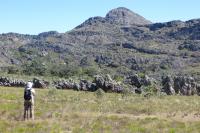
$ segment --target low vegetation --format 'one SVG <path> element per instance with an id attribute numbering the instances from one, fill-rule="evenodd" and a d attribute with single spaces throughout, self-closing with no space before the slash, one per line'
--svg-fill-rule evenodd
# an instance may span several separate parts
<path id="1" fill-rule="evenodd" d="M 131 133 L 135 132 L 138 133 L 147 133 L 151 132 L 158 133 L 162 132 L 165 133 L 181 133 L 185 132 L 190 133 L 198 133 L 200 130 L 200 97 L 196 96 L 187 97 L 185 96 L 167 96 L 160 94 L 156 96 L 148 96 L 125 93 L 120 94 L 112 93 L 105 93 L 100 89 L 95 92 L 79 92 L 68 90 L 64 91 L 53 89 L 44 89 L 36 90 L 37 94 L 36 98 L 35 113 L 35 121 L 23 121 L 23 88 L 12 88 L 0 87 L 0 132 L 4 133 L 65 133 L 72 132 L 76 133 L 85 132 L 91 132 L 96 133 L 100 132 Z"/>

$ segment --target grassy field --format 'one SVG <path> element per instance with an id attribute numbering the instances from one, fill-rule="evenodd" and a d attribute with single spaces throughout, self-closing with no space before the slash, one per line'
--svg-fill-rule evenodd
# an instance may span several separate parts
<path id="1" fill-rule="evenodd" d="M 72 133 L 125 133 L 200 133 L 200 97 L 196 96 L 187 97 L 185 96 L 161 96 L 145 97 L 140 95 L 115 94 L 111 93 L 107 94 L 99 92 L 79 92 L 68 90 L 63 91 L 54 89 L 36 90 L 37 96 L 36 95 L 35 116 L 35 121 L 23 121 L 23 88 L 12 88 L 0 87 L 0 133 Z"/>

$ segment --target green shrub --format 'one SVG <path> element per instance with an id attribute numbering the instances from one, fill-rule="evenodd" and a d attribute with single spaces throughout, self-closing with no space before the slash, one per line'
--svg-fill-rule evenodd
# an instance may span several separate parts
<path id="1" fill-rule="evenodd" d="M 104 97 L 105 93 L 101 88 L 98 89 L 94 92 L 96 93 L 94 93 L 97 99 L 100 99 Z"/>
<path id="2" fill-rule="evenodd" d="M 57 65 L 53 65 L 50 69 L 49 71 L 52 76 L 55 76 L 67 78 L 77 75 L 77 76 L 81 75 L 82 71 L 82 69 L 76 65 L 68 64 L 69 65 L 59 64 Z"/>
<path id="3" fill-rule="evenodd" d="M 19 67 L 13 66 L 9 66 L 4 68 L 4 72 L 8 73 L 9 74 L 20 74 L 21 70 Z"/>
<path id="4" fill-rule="evenodd" d="M 90 66 L 92 67 L 83 68 L 83 73 L 81 74 L 86 75 L 87 75 L 91 77 L 94 77 L 92 76 L 97 75 L 98 71 L 98 70 L 99 69 L 94 66 Z"/>
<path id="5" fill-rule="evenodd" d="M 124 80 L 124 77 L 119 75 L 115 75 L 114 78 L 115 81 L 120 82 Z"/>
<path id="6" fill-rule="evenodd" d="M 22 70 L 23 68 L 22 72 L 27 75 L 36 75 L 45 76 L 47 72 L 47 69 L 44 63 L 40 60 L 34 60 L 32 61 L 22 65 Z"/>
<path id="7" fill-rule="evenodd" d="M 139 74 L 138 72 L 138 76 L 141 78 L 145 78 L 145 73 L 144 72 L 140 72 Z"/>
<path id="8" fill-rule="evenodd" d="M 154 84 L 144 87 L 144 97 L 150 98 L 151 96 L 159 94 L 158 93 L 158 87 Z"/>

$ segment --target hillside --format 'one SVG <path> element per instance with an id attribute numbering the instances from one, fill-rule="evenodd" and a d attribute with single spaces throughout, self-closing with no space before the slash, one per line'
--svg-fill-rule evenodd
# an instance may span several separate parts
<path id="1" fill-rule="evenodd" d="M 97 74 L 110 74 L 114 79 L 123 80 L 125 77 L 136 74 L 143 75 L 148 75 L 156 80 L 161 81 L 162 76 L 170 75 L 174 76 L 181 75 L 192 76 L 199 82 L 199 78 L 200 62 L 199 58 L 200 54 L 200 19 L 195 19 L 184 22 L 179 20 L 163 23 L 153 23 L 141 16 L 125 8 L 121 7 L 112 10 L 107 13 L 105 17 L 94 17 L 90 18 L 75 28 L 65 33 L 59 33 L 55 31 L 45 32 L 38 35 L 24 35 L 15 33 L 1 34 L 0 37 L 0 61 L 1 73 L 16 74 L 51 76 L 56 76 L 66 78 L 79 77 L 90 78 Z"/>

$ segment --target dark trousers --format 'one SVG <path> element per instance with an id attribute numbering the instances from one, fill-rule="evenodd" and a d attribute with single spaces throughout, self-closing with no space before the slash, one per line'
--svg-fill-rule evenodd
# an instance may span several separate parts
<path id="1" fill-rule="evenodd" d="M 24 120 L 26 120 L 30 119 L 34 120 L 34 107 L 30 99 L 28 102 L 26 99 L 24 102 Z"/>

